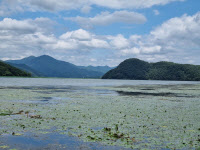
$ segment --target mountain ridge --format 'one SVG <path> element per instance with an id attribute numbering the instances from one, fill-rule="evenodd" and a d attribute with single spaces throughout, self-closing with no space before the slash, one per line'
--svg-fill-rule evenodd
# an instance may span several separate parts
<path id="1" fill-rule="evenodd" d="M 38 57 L 33 56 L 27 57 L 20 60 L 10 60 L 6 61 L 7 63 L 20 64 L 22 65 L 23 64 L 40 73 L 42 76 L 47 77 L 55 77 L 74 78 L 100 78 L 106 72 L 102 72 L 94 69 L 87 69 L 87 67 L 83 67 L 77 66 L 71 63 L 60 60 L 58 60 L 50 56 L 46 55 L 42 55 Z M 109 70 L 108 67 L 107 69 Z M 16 64 L 15 66 L 17 66 Z"/>
<path id="2" fill-rule="evenodd" d="M 182 64 L 181 64 L 170 62 L 163 61 L 155 63 L 149 63 L 135 58 L 131 58 L 126 60 L 119 64 L 116 68 L 109 71 L 105 74 L 103 75 L 102 79 L 121 79 L 140 80 L 168 80 L 187 81 L 200 81 L 200 65 Z"/>

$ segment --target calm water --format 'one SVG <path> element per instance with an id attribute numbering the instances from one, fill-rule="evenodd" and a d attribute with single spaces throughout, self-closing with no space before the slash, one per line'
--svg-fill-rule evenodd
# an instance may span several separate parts
<path id="1" fill-rule="evenodd" d="M 0 86 L 113 86 L 132 85 L 146 85 L 159 84 L 163 85 L 184 84 L 200 84 L 200 82 L 198 81 L 162 81 L 144 80 L 112 80 L 94 79 L 67 79 L 49 78 L 0 78 Z"/>

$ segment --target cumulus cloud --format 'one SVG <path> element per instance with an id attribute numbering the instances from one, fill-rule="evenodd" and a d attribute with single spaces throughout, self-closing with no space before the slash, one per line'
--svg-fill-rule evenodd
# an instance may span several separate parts
<path id="1" fill-rule="evenodd" d="M 70 0 L 30 0 L 30 5 L 32 5 L 36 6 L 41 9 L 49 11 L 53 11 L 68 10 L 76 9 L 82 7 L 86 4 L 88 4 L 87 0 L 86 1 L 80 0 L 72 0 L 74 1 Z"/>
<path id="2" fill-rule="evenodd" d="M 110 44 L 113 49 L 122 49 L 130 47 L 130 45 L 129 40 L 124 37 L 124 36 L 120 34 L 116 36 L 109 36 L 106 38 L 110 40 Z"/>
<path id="3" fill-rule="evenodd" d="M 183 0 L 145 0 L 136 1 L 124 0 L 83 0 L 72 0 L 74 1 L 68 0 L 31 0 L 31 4 L 47 10 L 63 10 L 68 9 L 66 10 L 79 8 L 88 5 L 94 5 L 101 6 L 109 8 L 118 9 L 122 9 L 131 8 L 129 9 L 138 8 L 147 8 L 151 7 L 155 5 L 164 5 L 171 2 L 178 1 L 185 1 Z"/>
<path id="4" fill-rule="evenodd" d="M 92 5 L 93 6 L 94 5 L 104 7 L 115 9 L 132 9 L 149 8 L 155 5 L 163 5 L 176 1 L 185 1 L 183 0 L 142 0 L 138 1 L 132 0 L 133 1 L 127 0 L 1 0 L 0 5 L 0 16 L 4 16 L 9 14 L 10 13 L 20 12 L 25 11 L 51 11 L 49 12 L 58 11 L 68 10 L 79 9 L 85 13 L 89 12 Z"/>
<path id="5" fill-rule="evenodd" d="M 0 40 L 1 44 L 0 49 L 1 54 L 3 54 L 2 57 L 10 57 L 10 58 L 14 57 L 18 57 L 31 55 L 34 53 L 40 53 L 44 43 L 47 44 L 54 42 L 55 40 L 54 36 L 53 36 L 48 32 L 46 32 L 46 27 L 51 21 L 47 18 L 37 18 L 33 20 L 32 19 L 20 20 L 13 19 L 9 18 L 4 18 L 0 23 Z"/>
<path id="6" fill-rule="evenodd" d="M 36 26 L 33 25 L 29 23 L 29 20 L 19 21 L 14 19 L 8 18 L 4 18 L 0 23 L 0 28 L 1 32 L 9 32 L 11 31 L 23 33 L 32 33 L 36 32 L 37 29 Z"/>
<path id="7" fill-rule="evenodd" d="M 147 8 L 151 7 L 155 5 L 164 5 L 171 2 L 178 1 L 185 1 L 183 0 L 142 0 L 138 1 L 122 0 L 90 0 L 93 4 L 105 7 L 117 9 L 134 8 Z"/>
<path id="8" fill-rule="evenodd" d="M 87 31 L 82 29 L 78 29 L 78 30 L 67 32 L 59 37 L 60 40 L 65 43 L 69 43 L 71 45 L 77 45 L 73 48 L 76 49 L 83 49 L 102 48 L 109 48 L 109 45 L 105 38 L 104 40 L 100 37 Z M 70 49 L 68 48 L 66 47 L 66 49 Z"/>
<path id="9" fill-rule="evenodd" d="M 61 55 L 66 54 L 75 54 L 79 53 L 83 54 L 83 52 L 90 52 L 92 49 L 109 48 L 107 41 L 98 36 L 87 31 L 82 29 L 67 32 L 58 37 L 50 32 L 46 32 L 46 28 L 50 28 L 51 22 L 48 18 L 37 18 L 33 20 L 32 19 L 22 20 L 17 20 L 9 18 L 4 18 L 0 23 L 0 43 L 1 41 L 0 50 L 1 54 L 0 59 L 10 58 L 14 58 L 19 57 L 17 58 L 25 57 L 31 55 L 52 54 L 56 53 Z"/>
<path id="10" fill-rule="evenodd" d="M 135 47 L 128 49 L 123 49 L 121 50 L 122 54 L 123 55 L 138 54 L 146 54 L 159 53 L 161 50 L 161 46 L 156 46 L 148 47 L 143 46 L 139 47 L 140 48 Z"/>
<path id="11" fill-rule="evenodd" d="M 147 54 L 149 55 L 153 58 L 155 58 L 159 60 L 168 60 L 180 62 L 190 62 L 188 58 L 189 56 L 190 60 L 192 60 L 197 63 L 200 63 L 200 62 L 197 58 L 200 52 L 200 27 L 199 29 L 200 23 L 200 11 L 192 16 L 184 15 L 180 17 L 176 17 L 169 20 L 165 22 L 150 32 L 150 34 L 142 37 L 135 35 L 136 36 L 131 36 L 129 39 L 133 45 L 133 48 L 125 49 L 121 50 L 121 54 L 126 56 L 130 56 L 130 54 L 134 55 L 138 54 L 138 56 L 142 56 L 141 55 L 145 56 Z M 148 57 L 149 61 L 150 59 L 148 55 Z"/>
<path id="12" fill-rule="evenodd" d="M 92 8 L 91 6 L 87 5 L 86 5 L 81 8 L 81 12 L 86 14 L 90 12 Z"/>
<path id="13" fill-rule="evenodd" d="M 115 23 L 119 23 L 119 22 L 131 24 L 141 24 L 145 23 L 147 19 L 146 18 L 144 15 L 134 12 L 126 11 L 116 11 L 112 13 L 108 12 L 102 12 L 102 13 L 97 15 L 94 17 L 87 18 L 78 16 L 77 17 L 65 18 L 67 20 L 71 20 L 76 22 L 81 25 L 81 26 L 86 28 L 91 27 L 94 25 L 107 25 Z"/>
<path id="14" fill-rule="evenodd" d="M 108 48 L 109 49 L 110 48 L 107 42 L 107 41 L 100 39 L 95 39 L 95 38 L 90 41 L 84 41 L 80 43 L 83 44 L 85 46 L 92 48 L 102 48 L 100 49 L 105 48 L 103 49 Z"/>
<path id="15" fill-rule="evenodd" d="M 183 48 L 191 48 L 191 49 L 195 48 L 199 48 L 200 46 L 199 39 L 200 41 L 200 12 L 199 12 L 192 16 L 190 16 L 186 15 L 186 14 L 181 17 L 179 17 L 173 18 L 163 23 L 163 24 L 152 31 L 151 31 L 150 35 L 154 42 L 160 44 L 173 47 L 177 46 Z"/>
<path id="16" fill-rule="evenodd" d="M 30 19 L 22 20 L 18 20 L 9 18 L 5 18 L 1 21 L 0 22 L 0 32 L 6 34 L 10 34 L 10 32 L 17 34 L 27 34 L 34 33 L 38 31 L 45 32 L 49 32 L 50 28 L 47 27 L 47 24 L 52 26 L 54 23 L 54 22 L 47 18 L 37 18 L 34 20 Z"/>
<path id="17" fill-rule="evenodd" d="M 81 29 L 79 29 L 74 31 L 68 32 L 60 36 L 61 39 L 71 39 L 86 40 L 90 40 L 92 37 L 91 33 L 88 32 L 88 31 Z"/>
<path id="18" fill-rule="evenodd" d="M 153 11 L 155 15 L 159 15 L 161 13 L 157 10 L 153 10 Z"/>
<path id="19" fill-rule="evenodd" d="M 65 49 L 77 49 L 81 50 L 96 48 L 109 48 L 109 45 L 107 41 L 98 36 L 87 31 L 82 29 L 78 29 L 78 30 L 67 32 L 59 37 L 59 41 L 60 39 L 64 45 L 65 42 L 66 46 Z M 69 45 L 74 45 L 74 47 L 66 47 Z M 59 43 L 58 45 L 60 45 Z"/>
<path id="20" fill-rule="evenodd" d="M 20 12 L 24 12 L 25 10 L 32 11 L 34 10 L 30 7 L 29 2 L 30 4 L 30 2 L 26 0 L 1 0 L 0 3 L 0 17 L 5 16 L 9 16 L 11 14 Z"/>
<path id="21" fill-rule="evenodd" d="M 39 18 L 32 20 L 31 19 L 25 20 L 15 20 L 10 18 L 6 18 L 0 21 L 0 43 L 1 41 L 0 50 L 1 54 L 0 58 L 17 58 L 33 55 L 50 54 L 58 58 L 64 56 L 71 61 L 76 64 L 81 63 L 77 58 L 83 58 L 88 59 L 84 64 L 96 63 L 116 65 L 127 58 L 134 57 L 149 61 L 160 61 L 162 60 L 179 62 L 200 64 L 199 56 L 200 50 L 200 12 L 199 12 L 191 16 L 187 15 L 170 19 L 154 29 L 147 35 L 142 36 L 140 35 L 131 35 L 130 37 L 126 37 L 121 34 L 115 35 L 97 35 L 86 30 L 82 29 L 67 32 L 57 37 L 53 34 L 44 31 L 48 26 L 44 26 L 45 18 Z M 93 52 L 101 54 L 95 58 L 91 57 Z M 98 61 L 88 62 L 88 61 L 92 61 L 92 59 Z"/>

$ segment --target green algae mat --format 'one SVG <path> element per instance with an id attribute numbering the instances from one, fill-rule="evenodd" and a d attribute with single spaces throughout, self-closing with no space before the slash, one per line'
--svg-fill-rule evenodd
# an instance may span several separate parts
<path id="1" fill-rule="evenodd" d="M 62 138 L 66 137 L 69 145 L 69 141 L 74 138 L 78 141 L 86 142 L 104 146 L 99 148 L 102 149 L 180 149 L 184 150 L 189 149 L 200 149 L 200 84 L 184 84 L 162 85 L 158 84 L 156 85 L 131 85 L 109 86 L 0 86 L 0 149 L 23 149 L 23 143 L 14 146 L 9 139 L 26 137 L 27 138 L 39 137 L 49 138 L 52 134 L 56 135 L 56 139 Z M 58 144 L 55 149 L 65 149 L 65 147 Z M 98 147 L 89 146 L 90 149 L 98 149 Z M 54 146 L 59 142 L 55 142 Z"/>

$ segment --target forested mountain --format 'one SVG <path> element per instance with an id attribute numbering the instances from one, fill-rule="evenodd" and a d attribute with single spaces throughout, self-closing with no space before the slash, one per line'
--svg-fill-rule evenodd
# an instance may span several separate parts
<path id="1" fill-rule="evenodd" d="M 105 79 L 122 79 L 141 80 L 168 80 L 187 81 L 200 81 L 200 67 L 199 65 L 179 64 L 171 62 L 165 62 L 149 63 L 138 59 L 132 58 L 133 59 L 128 59 L 121 63 L 120 64 L 117 68 L 111 70 L 105 74 L 102 78 Z"/>
<path id="2" fill-rule="evenodd" d="M 0 62 L 0 76 L 17 76 L 30 77 L 31 75 L 31 74 L 21 70 L 12 66 L 1 61 Z"/>
<path id="3" fill-rule="evenodd" d="M 32 56 L 19 60 L 11 60 L 7 61 L 8 63 L 23 64 L 24 64 L 37 72 L 42 76 L 47 77 L 55 77 L 72 78 L 100 78 L 104 73 L 96 71 L 89 70 L 80 68 L 77 66 L 70 63 L 64 61 L 60 61 L 53 58 L 47 55 L 41 55 L 43 56 L 36 57 Z"/>

